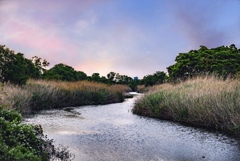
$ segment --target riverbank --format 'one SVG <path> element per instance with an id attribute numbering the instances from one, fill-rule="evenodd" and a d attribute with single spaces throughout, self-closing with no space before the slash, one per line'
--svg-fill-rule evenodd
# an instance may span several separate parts
<path id="1" fill-rule="evenodd" d="M 69 149 L 75 156 L 75 161 L 149 161 L 151 160 L 158 161 L 162 160 L 167 161 L 201 161 L 205 160 L 210 161 L 233 161 L 240 160 L 239 152 L 240 153 L 239 145 L 236 139 L 227 136 L 217 132 L 211 132 L 198 128 L 194 128 L 180 125 L 169 121 L 165 121 L 143 117 L 140 117 L 132 114 L 131 110 L 136 99 L 142 95 L 140 94 L 131 99 L 127 99 L 124 102 L 99 106 L 90 106 L 74 107 L 74 113 L 62 110 L 55 109 L 53 110 L 45 110 L 29 118 L 25 119 L 25 123 L 32 124 L 41 124 L 45 133 L 46 133 L 49 138 L 54 139 L 56 144 L 62 144 L 69 147 Z M 80 114 L 81 115 L 75 114 L 75 112 Z"/>
<path id="2" fill-rule="evenodd" d="M 152 90 L 136 101 L 133 110 L 132 110 L 134 114 L 156 118 L 175 121 L 190 124 L 195 126 L 199 126 L 223 131 L 235 136 L 239 137 L 240 135 L 240 80 L 233 80 L 229 79 L 224 81 L 213 77 L 207 77 L 205 78 L 198 78 L 191 80 L 186 81 L 176 85 L 166 84 L 155 86 Z"/>
<path id="3" fill-rule="evenodd" d="M 121 85 L 115 85 L 109 86 L 105 84 L 84 81 L 74 82 L 51 81 L 35 80 L 29 80 L 25 86 L 18 86 L 7 83 L 1 85 L 2 87 L 0 91 L 0 143 L 1 147 L 0 154 L 0 160 L 12 160 L 16 161 L 25 160 L 44 160 L 71 160 L 74 156 L 68 151 L 66 147 L 62 146 L 57 147 L 53 144 L 53 140 L 48 139 L 43 133 L 43 131 L 40 125 L 35 126 L 23 124 L 22 121 L 22 117 L 19 113 L 26 115 L 34 113 L 44 109 L 62 108 L 63 107 L 87 105 L 101 105 L 119 102 L 123 102 L 125 96 L 125 92 L 130 90 L 129 87 Z"/>
<path id="4" fill-rule="evenodd" d="M 8 109 L 13 109 L 18 111 L 23 114 L 30 114 L 39 110 L 48 109 L 67 107 L 71 106 L 94 105 L 100 105 L 121 102 L 124 100 L 124 93 L 130 90 L 130 88 L 126 86 L 122 85 L 108 85 L 100 83 L 91 82 L 85 81 L 71 82 L 55 81 L 33 80 L 29 80 L 26 85 L 22 86 L 18 86 L 10 84 L 4 84 L 0 96 L 0 104 L 7 105 Z"/>

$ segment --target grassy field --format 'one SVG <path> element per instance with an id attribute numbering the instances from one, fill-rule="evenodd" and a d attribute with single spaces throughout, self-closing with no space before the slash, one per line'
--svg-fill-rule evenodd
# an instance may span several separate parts
<path id="1" fill-rule="evenodd" d="M 114 85 L 110 86 L 105 84 L 84 81 L 74 82 L 51 81 L 35 80 L 29 80 L 25 86 L 17 86 L 10 84 L 4 84 L 0 93 L 0 104 L 5 105 L 9 109 L 13 109 L 18 111 L 24 114 L 28 114 L 38 110 L 56 108 L 67 107 L 71 106 L 92 105 L 97 105 L 121 102 L 124 100 L 124 92 L 130 90 L 129 87 L 122 85 Z"/>
<path id="2" fill-rule="evenodd" d="M 176 121 L 186 123 L 197 126 L 201 126 L 209 128 L 219 129 L 237 136 L 240 136 L 240 81 L 228 79 L 224 81 L 220 79 L 213 77 L 206 77 L 204 78 L 198 78 L 190 80 L 174 85 L 166 84 L 155 86 L 146 94 L 142 97 L 136 101 L 135 106 L 133 109 L 133 113 L 145 116 L 163 119 Z"/>

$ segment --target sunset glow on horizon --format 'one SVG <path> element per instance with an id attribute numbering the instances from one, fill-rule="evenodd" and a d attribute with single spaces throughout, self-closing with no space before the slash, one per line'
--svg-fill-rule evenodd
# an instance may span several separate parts
<path id="1" fill-rule="evenodd" d="M 137 76 L 141 78 L 146 75 L 155 73 L 157 71 L 167 71 L 166 68 L 174 63 L 175 57 L 182 52 L 187 52 L 193 49 L 198 49 L 201 44 L 210 48 L 221 46 L 235 44 L 239 49 L 240 45 L 240 1 L 236 0 L 203 0 L 199 1 L 183 0 L 90 0 L 0 0 L 0 32 L 1 34 L 0 45 L 4 45 L 17 52 L 24 53 L 25 57 L 30 58 L 36 55 L 49 61 L 52 66 L 59 63 L 63 63 L 73 67 L 77 70 L 82 71 L 90 75 L 93 73 L 100 73 L 101 77 L 112 71 L 132 77 Z"/>

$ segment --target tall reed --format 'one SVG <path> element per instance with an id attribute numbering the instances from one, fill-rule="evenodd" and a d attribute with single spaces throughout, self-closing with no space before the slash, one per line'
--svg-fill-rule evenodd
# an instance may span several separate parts
<path id="1" fill-rule="evenodd" d="M 58 108 L 70 106 L 93 105 L 106 104 L 111 103 L 122 102 L 124 99 L 124 92 L 129 90 L 129 87 L 121 85 L 117 85 L 109 86 L 105 84 L 85 81 L 73 82 L 52 81 L 38 80 L 29 80 L 25 86 L 15 86 L 8 83 L 4 85 L 4 91 L 0 91 L 0 104 L 8 105 L 8 108 L 15 109 L 23 113 L 30 113 L 37 110 L 45 109 Z"/>
<path id="2" fill-rule="evenodd" d="M 203 78 L 197 78 L 180 83 L 175 85 L 167 84 L 156 86 L 150 92 L 146 94 L 141 98 L 137 100 L 133 109 L 133 113 L 146 116 L 177 121 L 182 122 L 189 123 L 193 125 L 202 126 L 210 128 L 214 128 L 219 129 L 236 134 L 240 134 L 240 81 L 236 80 L 228 79 L 224 81 L 211 76 Z"/>

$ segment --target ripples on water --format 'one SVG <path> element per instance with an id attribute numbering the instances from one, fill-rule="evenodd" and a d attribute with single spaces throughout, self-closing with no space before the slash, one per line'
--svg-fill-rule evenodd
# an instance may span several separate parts
<path id="1" fill-rule="evenodd" d="M 68 146 L 70 151 L 75 154 L 75 160 L 78 161 L 134 161 L 206 161 L 240 161 L 240 149 L 237 141 L 221 134 L 213 133 L 203 130 L 189 127 L 185 127 L 174 123 L 141 117 L 132 114 L 131 111 L 134 103 L 134 99 L 129 99 L 122 103 L 100 106 L 89 106 L 74 108 L 75 112 L 81 113 L 80 115 L 62 110 L 53 110 L 45 111 L 31 118 L 26 119 L 26 122 L 34 124 L 41 124 L 48 137 L 55 140 L 57 144 L 62 144 Z"/>

